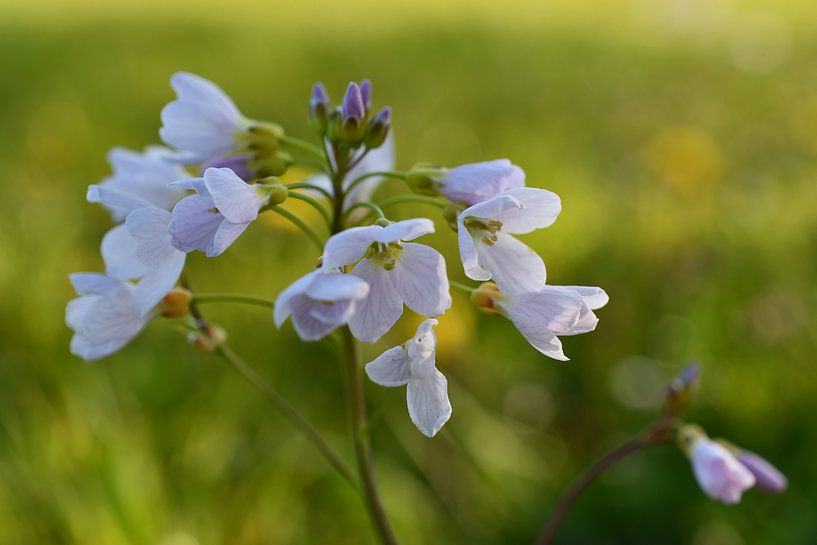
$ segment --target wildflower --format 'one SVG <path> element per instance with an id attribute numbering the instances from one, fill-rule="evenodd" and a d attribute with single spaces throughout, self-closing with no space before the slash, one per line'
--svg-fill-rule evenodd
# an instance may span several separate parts
<path id="1" fill-rule="evenodd" d="M 743 465 L 733 453 L 721 443 L 709 439 L 703 430 L 693 425 L 686 425 L 681 431 L 678 437 L 691 461 L 695 477 L 699 485 L 706 495 L 713 499 L 718 500 L 726 504 L 735 504 L 740 502 L 743 492 L 755 485 L 756 479 L 747 467 Z"/>
<path id="2" fill-rule="evenodd" d="M 355 337 L 368 342 L 374 342 L 390 329 L 403 312 L 403 303 L 417 313 L 426 316 L 437 316 L 445 312 L 451 305 L 451 300 L 444 258 L 437 251 L 425 245 L 407 242 L 434 231 L 433 223 L 424 217 L 389 224 L 385 226 L 379 225 L 352 228 L 331 237 L 325 246 L 323 266 L 330 269 L 356 264 L 351 273 L 366 281 L 370 288 L 369 295 L 359 303 L 357 311 L 348 322 Z"/>
<path id="3" fill-rule="evenodd" d="M 322 338 L 337 327 L 346 323 L 354 313 L 359 302 L 367 296 L 370 288 L 365 281 L 356 276 L 335 271 L 316 270 L 309 273 L 292 284 L 278 295 L 274 308 L 274 317 L 276 325 L 279 329 L 288 316 L 292 318 L 293 325 L 300 338 L 305 341 L 313 341 Z"/>
<path id="4" fill-rule="evenodd" d="M 158 314 L 158 310 L 141 316 L 133 305 L 134 285 L 102 274 L 86 273 L 71 274 L 70 279 L 79 297 L 69 301 L 66 310 L 66 323 L 74 332 L 70 346 L 71 353 L 89 361 L 100 359 L 117 351 L 138 335 L 149 321 Z"/>
<path id="5" fill-rule="evenodd" d="M 578 286 L 544 286 L 537 291 L 517 294 L 502 293 L 494 283 L 486 283 L 472 293 L 472 300 L 479 309 L 489 314 L 502 315 L 508 318 L 531 345 L 541 353 L 554 359 L 565 361 L 570 359 L 564 354 L 559 336 L 574 335 L 588 332 L 594 330 L 598 320 L 593 311 L 605 305 L 609 299 L 602 288 Z"/>
<path id="6" fill-rule="evenodd" d="M 788 480 L 779 470 L 766 460 L 757 454 L 750 451 L 739 449 L 737 456 L 738 461 L 751 472 L 755 479 L 756 487 L 767 492 L 778 493 L 784 492 L 788 486 Z"/>
<path id="7" fill-rule="evenodd" d="M 410 417 L 415 426 L 427 437 L 433 437 L 450 418 L 452 410 L 447 391 L 447 379 L 435 366 L 436 337 L 433 327 L 439 323 L 436 319 L 427 319 L 420 324 L 414 337 L 402 345 L 388 350 L 365 366 L 365 370 L 371 380 L 379 385 L 390 387 L 407 386 L 407 404 Z"/>
<path id="8" fill-rule="evenodd" d="M 480 203 L 508 190 L 525 186 L 525 172 L 506 158 L 489 161 L 462 165 L 443 171 L 444 176 L 434 176 L 434 185 L 437 190 L 453 202 L 460 202 L 470 206 Z"/>
<path id="9" fill-rule="evenodd" d="M 188 173 L 179 165 L 172 161 L 172 150 L 159 146 L 150 146 L 141 153 L 122 148 L 113 148 L 108 154 L 108 161 L 113 170 L 112 176 L 106 178 L 99 183 L 89 186 L 87 198 L 90 202 L 98 202 L 108 208 L 116 222 L 122 222 L 130 211 L 138 207 L 153 206 L 169 210 L 182 198 L 183 192 L 176 188 L 167 186 L 172 182 L 189 177 Z"/>
<path id="10" fill-rule="evenodd" d="M 185 72 L 178 72 L 171 77 L 171 85 L 177 95 L 177 99 L 164 107 L 161 113 L 162 126 L 160 130 L 160 135 L 163 141 L 184 153 L 184 161 L 189 164 L 201 163 L 225 156 L 242 146 L 245 142 L 242 136 L 253 126 L 253 121 L 243 116 L 234 103 L 217 85 L 201 77 Z"/>
<path id="11" fill-rule="evenodd" d="M 208 257 L 218 256 L 226 250 L 258 215 L 260 208 L 268 203 L 269 195 L 265 193 L 263 184 L 248 185 L 229 168 L 211 168 L 206 170 L 202 178 L 194 178 L 178 183 L 179 187 L 195 190 L 196 194 L 183 198 L 173 209 L 168 229 L 174 247 L 184 252 L 196 250 L 205 252 Z"/>
<path id="12" fill-rule="evenodd" d="M 553 223 L 561 210 L 560 198 L 548 190 L 522 187 L 509 190 L 499 194 L 486 201 L 473 205 L 458 215 L 458 239 L 461 258 L 467 277 L 476 280 L 493 280 L 504 293 L 522 293 L 535 291 L 544 286 L 546 277 L 545 265 L 538 254 L 511 235 L 529 233 L 536 229 L 547 227 Z"/>

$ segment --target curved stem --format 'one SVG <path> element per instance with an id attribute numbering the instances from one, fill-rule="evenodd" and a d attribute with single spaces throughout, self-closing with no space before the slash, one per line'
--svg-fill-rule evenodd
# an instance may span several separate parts
<path id="1" fill-rule="evenodd" d="M 322 239 L 309 227 L 299 218 L 294 214 L 288 210 L 275 206 L 267 208 L 267 209 L 285 217 L 302 230 L 315 244 L 318 248 L 320 252 L 323 252 L 323 248 L 324 244 Z"/>
<path id="2" fill-rule="evenodd" d="M 372 212 L 379 218 L 385 218 L 385 215 L 380 207 L 373 203 L 369 201 L 361 201 L 350 206 L 344 213 L 344 217 L 347 218 L 354 209 L 361 208 L 368 208 Z M 367 216 L 371 214 L 367 214 Z"/>
<path id="3" fill-rule="evenodd" d="M 316 185 L 305 182 L 296 182 L 283 185 L 288 189 L 308 189 L 313 190 L 319 192 L 324 195 L 327 199 L 331 200 L 333 198 L 331 192 L 324 188 Z"/>
<path id="4" fill-rule="evenodd" d="M 434 205 L 440 208 L 444 208 L 447 204 L 437 199 L 432 197 L 411 194 L 409 195 L 400 195 L 386 199 L 377 204 L 383 209 L 384 209 L 394 205 L 412 202 L 428 204 Z"/>
<path id="5" fill-rule="evenodd" d="M 274 389 L 251 367 L 238 356 L 227 343 L 222 343 L 217 350 L 217 354 L 231 364 L 239 373 L 262 393 L 274 406 L 286 418 L 313 444 L 336 471 L 355 488 L 359 491 L 359 485 L 352 471 L 340 457 L 303 416 L 281 395 Z"/>
<path id="6" fill-rule="evenodd" d="M 475 288 L 459 282 L 449 279 L 449 282 L 450 286 L 454 287 L 459 289 L 470 293 L 476 290 L 475 289 Z"/>
<path id="7" fill-rule="evenodd" d="M 345 192 L 348 194 L 355 187 L 369 178 L 374 177 L 381 177 L 399 179 L 404 179 L 406 173 L 395 171 L 375 171 L 366 173 L 356 178 L 346 187 Z"/>
<path id="8" fill-rule="evenodd" d="M 310 196 L 292 191 L 288 191 L 288 198 L 291 198 L 303 201 L 311 205 L 314 209 L 318 211 L 324 219 L 327 225 L 327 227 L 331 229 L 332 223 L 332 218 L 330 214 L 323 205 L 320 204 L 317 200 Z"/>
<path id="9" fill-rule="evenodd" d="M 316 160 L 307 158 L 297 157 L 289 160 L 289 165 L 302 166 L 306 166 L 327 174 L 326 168 L 323 162 Z"/>
<path id="10" fill-rule="evenodd" d="M 197 303 L 222 302 L 229 303 L 239 303 L 253 305 L 268 308 L 274 308 L 274 301 L 262 298 L 242 294 L 222 293 L 195 293 L 193 301 Z"/>
<path id="11" fill-rule="evenodd" d="M 550 545 L 554 538 L 561 524 L 572 506 L 581 493 L 598 477 L 608 469 L 627 457 L 646 448 L 665 442 L 668 437 L 668 432 L 672 423 L 672 416 L 665 413 L 657 422 L 645 431 L 599 458 L 572 482 L 559 499 L 555 507 L 551 512 L 535 545 Z"/>
<path id="12" fill-rule="evenodd" d="M 366 404 L 359 361 L 360 357 L 358 344 L 348 327 L 343 328 L 343 357 L 347 376 L 349 415 L 358 469 L 363 485 L 363 489 L 369 513 L 380 541 L 384 545 L 397 545 L 397 541 L 391 528 L 381 500 L 374 470 L 371 449 L 366 431 L 367 423 Z"/>
<path id="13" fill-rule="evenodd" d="M 326 156 L 321 148 L 305 140 L 295 137 L 287 135 L 282 135 L 280 138 L 281 143 L 289 146 L 295 148 L 312 153 L 323 160 L 325 160 Z"/>

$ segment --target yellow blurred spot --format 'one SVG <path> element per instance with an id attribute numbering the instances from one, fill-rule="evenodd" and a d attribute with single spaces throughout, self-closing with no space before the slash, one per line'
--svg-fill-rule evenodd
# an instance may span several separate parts
<path id="1" fill-rule="evenodd" d="M 692 127 L 677 127 L 664 130 L 646 147 L 645 158 L 647 165 L 658 178 L 673 189 L 690 196 L 709 190 L 722 177 L 724 164 L 723 156 L 719 145 L 706 131 Z"/>

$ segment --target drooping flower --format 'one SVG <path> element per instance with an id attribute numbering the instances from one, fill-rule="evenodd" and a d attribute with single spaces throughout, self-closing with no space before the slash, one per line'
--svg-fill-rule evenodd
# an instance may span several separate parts
<path id="1" fill-rule="evenodd" d="M 134 286 L 128 282 L 116 279 L 106 275 L 90 273 L 78 273 L 70 275 L 70 279 L 79 297 L 70 301 L 66 308 L 66 323 L 74 332 L 70 347 L 72 353 L 88 361 L 96 360 L 112 354 L 124 346 L 137 336 L 151 319 L 159 314 L 158 310 L 142 315 L 135 309 L 133 298 Z"/>
<path id="2" fill-rule="evenodd" d="M 433 437 L 450 418 L 452 410 L 447 391 L 447 378 L 436 368 L 435 357 L 437 340 L 433 327 L 439 323 L 436 319 L 427 319 L 420 324 L 414 337 L 402 345 L 388 350 L 365 366 L 365 370 L 371 380 L 379 385 L 390 387 L 407 386 L 407 404 L 410 417 L 415 426 L 427 437 Z"/>
<path id="3" fill-rule="evenodd" d="M 113 148 L 108 154 L 108 161 L 114 173 L 97 184 L 89 186 L 87 197 L 90 202 L 98 202 L 109 209 L 115 222 L 122 222 L 130 211 L 138 207 L 153 206 L 169 211 L 185 194 L 177 188 L 167 186 L 172 182 L 190 177 L 188 173 L 176 162 L 171 159 L 172 151 L 160 146 L 150 146 L 141 153 L 121 148 Z"/>
<path id="4" fill-rule="evenodd" d="M 194 178 L 178 183 L 179 187 L 196 191 L 196 194 L 183 198 L 173 209 L 168 229 L 174 247 L 184 252 L 196 250 L 205 252 L 208 257 L 218 256 L 228 248 L 258 216 L 259 210 L 269 202 L 268 195 L 260 184 L 248 185 L 229 168 L 211 168 L 206 170 L 202 178 Z"/>
<path id="5" fill-rule="evenodd" d="M 734 454 L 723 445 L 710 439 L 702 432 L 691 441 L 688 452 L 693 468 L 693 472 L 699 485 L 706 495 L 727 504 L 735 504 L 740 502 L 743 492 L 755 485 L 756 479 L 747 467 L 742 464 Z"/>
<path id="6" fill-rule="evenodd" d="M 163 141 L 184 153 L 184 161 L 189 164 L 201 163 L 223 157 L 230 154 L 245 143 L 242 139 L 242 133 L 246 133 L 253 124 L 251 120 L 243 116 L 230 97 L 214 83 L 201 77 L 185 72 L 178 72 L 171 77 L 171 85 L 178 98 L 164 107 L 161 113 L 162 126 L 160 130 L 160 135 Z"/>
<path id="7" fill-rule="evenodd" d="M 403 304 L 419 314 L 426 316 L 438 316 L 445 312 L 451 305 L 445 262 L 439 252 L 425 245 L 407 242 L 434 231 L 434 224 L 425 217 L 392 223 L 386 226 L 376 225 L 352 228 L 331 237 L 325 246 L 323 266 L 329 269 L 340 268 L 356 263 L 351 273 L 366 281 L 370 287 L 369 295 L 358 304 L 358 309 L 349 321 L 350 328 L 357 338 L 367 342 L 374 342 L 390 329 L 403 312 Z"/>
<path id="8" fill-rule="evenodd" d="M 769 462 L 757 454 L 750 451 L 740 449 L 737 456 L 738 461 L 751 472 L 755 479 L 755 483 L 756 487 L 767 492 L 776 493 L 783 493 L 788 487 L 788 479 L 775 467 Z"/>
<path id="9" fill-rule="evenodd" d="M 476 280 L 494 280 L 504 293 L 522 293 L 536 291 L 545 285 L 546 275 L 545 266 L 540 256 L 529 247 L 511 235 L 525 234 L 551 225 L 561 211 L 560 198 L 552 192 L 542 189 L 522 187 L 506 191 L 462 211 L 457 218 L 460 255 L 467 277 Z"/>
<path id="10" fill-rule="evenodd" d="M 499 159 L 490 161 L 462 165 L 443 171 L 444 175 L 433 178 L 436 190 L 455 203 L 464 203 L 469 206 L 485 201 L 499 194 L 508 190 L 525 186 L 525 173 L 521 168 L 513 164 L 507 159 Z"/>
<path id="11" fill-rule="evenodd" d="M 369 286 L 365 281 L 354 275 L 320 269 L 310 272 L 292 284 L 278 295 L 274 308 L 274 319 L 278 329 L 290 316 L 294 327 L 300 338 L 305 341 L 313 341 L 322 338 L 339 326 L 346 324 L 354 313 L 359 302 L 369 294 Z"/>
<path id="12" fill-rule="evenodd" d="M 601 288 L 578 286 L 543 286 L 538 291 L 515 294 L 502 293 L 494 283 L 486 283 L 472 293 L 472 300 L 479 309 L 489 314 L 499 314 L 508 318 L 531 345 L 541 353 L 554 359 L 565 361 L 569 359 L 564 353 L 559 336 L 575 335 L 595 330 L 598 320 L 593 310 L 603 307 L 608 301 L 608 296 Z"/>

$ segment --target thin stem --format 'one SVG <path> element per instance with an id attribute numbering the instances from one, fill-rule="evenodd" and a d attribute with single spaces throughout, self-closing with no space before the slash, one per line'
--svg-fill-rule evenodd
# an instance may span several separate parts
<path id="1" fill-rule="evenodd" d="M 347 209 L 344 213 L 344 217 L 348 218 L 350 214 L 354 209 L 363 208 L 368 208 L 372 212 L 379 218 L 385 218 L 385 215 L 380 207 L 373 203 L 369 201 L 361 201 L 354 204 Z"/>
<path id="2" fill-rule="evenodd" d="M 470 293 L 476 290 L 475 289 L 475 288 L 459 282 L 458 281 L 450 280 L 449 278 L 449 282 L 450 286 L 454 287 L 459 289 Z"/>
<path id="3" fill-rule="evenodd" d="M 383 545 L 397 545 L 397 541 L 392 530 L 380 497 L 373 464 L 370 444 L 366 433 L 367 423 L 366 404 L 359 361 L 360 357 L 358 344 L 347 326 L 343 330 L 343 357 L 347 376 L 349 413 L 355 452 L 368 510 L 379 539 Z"/>
<path id="4" fill-rule="evenodd" d="M 345 191 L 348 195 L 352 189 L 369 178 L 374 177 L 381 177 L 399 179 L 404 179 L 406 173 L 394 171 L 376 171 L 372 172 L 368 172 L 352 180 L 346 188 Z"/>
<path id="5" fill-rule="evenodd" d="M 197 303 L 222 302 L 229 303 L 239 303 L 253 305 L 268 308 L 274 308 L 274 301 L 262 298 L 242 294 L 222 293 L 195 293 L 193 300 Z"/>
<path id="6" fill-rule="evenodd" d="M 347 172 L 351 171 L 355 167 L 362 162 L 362 161 L 371 150 L 367 147 L 363 152 L 351 161 L 348 165 L 346 169 Z"/>
<path id="7" fill-rule="evenodd" d="M 316 160 L 307 158 L 297 157 L 289 160 L 289 165 L 303 166 L 310 167 L 314 169 L 328 174 L 325 166 L 323 162 Z"/>
<path id="8" fill-rule="evenodd" d="M 421 203 L 433 205 L 443 209 L 447 204 L 433 197 L 418 195 L 399 195 L 384 200 L 377 204 L 383 209 L 399 204 L 406 203 Z"/>
<path id="9" fill-rule="evenodd" d="M 322 253 L 324 244 L 322 239 L 309 227 L 299 218 L 294 214 L 288 210 L 281 208 L 278 206 L 272 206 L 267 209 L 283 216 L 288 219 L 302 230 L 315 244 Z"/>
<path id="10" fill-rule="evenodd" d="M 222 343 L 216 352 L 234 367 L 239 373 L 262 393 L 274 406 L 286 418 L 316 447 L 335 470 L 356 489 L 360 490 L 359 485 L 351 469 L 298 411 L 281 395 L 274 389 L 251 367 L 236 354 L 228 344 Z"/>
<path id="11" fill-rule="evenodd" d="M 294 183 L 284 184 L 287 189 L 308 189 L 316 191 L 324 195 L 326 198 L 331 200 L 333 198 L 331 192 L 325 188 L 310 183 L 304 182 L 296 182 Z"/>
<path id="12" fill-rule="evenodd" d="M 288 198 L 291 198 L 303 201 L 309 204 L 319 212 L 324 219 L 327 225 L 327 227 L 331 229 L 332 225 L 332 219 L 331 215 L 324 206 L 311 196 L 289 190 L 288 194 Z"/>
<path id="13" fill-rule="evenodd" d="M 550 545 L 554 538 L 560 526 L 573 504 L 582 492 L 598 477 L 608 469 L 629 456 L 644 449 L 667 441 L 670 427 L 673 421 L 671 415 L 665 413 L 656 423 L 640 434 L 604 455 L 592 464 L 572 482 L 559 499 L 555 507 L 551 512 L 543 529 L 535 545 Z"/>
<path id="14" fill-rule="evenodd" d="M 287 135 L 281 135 L 280 140 L 283 144 L 312 153 L 323 160 L 325 160 L 326 156 L 321 148 L 305 140 L 295 137 Z"/>

